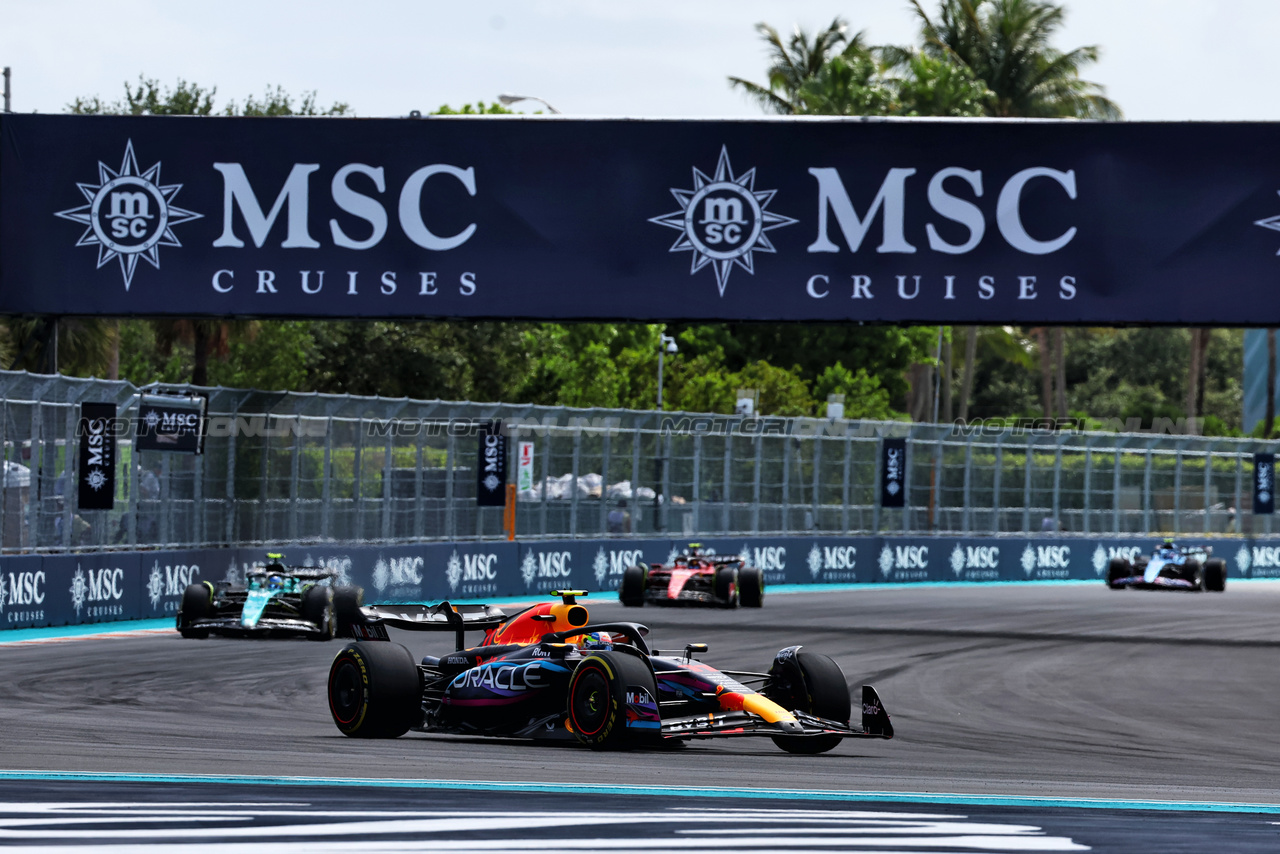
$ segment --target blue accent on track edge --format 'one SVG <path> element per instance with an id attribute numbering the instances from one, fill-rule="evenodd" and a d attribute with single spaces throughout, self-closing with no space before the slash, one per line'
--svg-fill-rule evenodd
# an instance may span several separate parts
<path id="1" fill-rule="evenodd" d="M 506 791 L 590 795 L 620 795 L 715 798 L 900 803 L 970 806 L 993 806 L 1232 813 L 1280 814 L 1280 804 L 1143 800 L 1115 800 L 1091 798 L 1053 798 L 1022 796 L 993 796 L 951 793 L 885 792 L 777 789 L 671 787 L 487 781 L 376 778 L 338 778 L 232 775 L 170 775 L 93 772 L 0 771 L 0 781 L 19 781 L 243 785 L 295 787 L 353 787 L 502 792 Z"/>

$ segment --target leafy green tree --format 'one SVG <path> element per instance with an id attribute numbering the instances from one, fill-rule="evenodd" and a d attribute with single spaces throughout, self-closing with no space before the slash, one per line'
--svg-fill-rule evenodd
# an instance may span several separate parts
<path id="1" fill-rule="evenodd" d="M 814 386 L 814 395 L 819 415 L 824 415 L 828 394 L 844 394 L 844 417 L 852 419 L 893 420 L 902 416 L 892 408 L 888 391 L 881 386 L 878 378 L 870 375 L 861 367 L 854 373 L 838 361 L 821 372 Z"/>
<path id="2" fill-rule="evenodd" d="M 479 101 L 474 105 L 468 103 L 459 108 L 454 108 L 448 105 L 443 105 L 433 112 L 432 115 L 502 115 L 515 114 L 515 111 L 508 108 L 499 103 L 487 103 Z M 534 113 L 541 114 L 541 110 Z"/>
<path id="3" fill-rule="evenodd" d="M 775 28 L 762 22 L 755 27 L 768 46 L 770 63 L 767 73 L 768 84 L 762 85 L 734 76 L 728 77 L 731 87 L 738 89 L 760 105 L 766 112 L 785 115 L 805 112 L 801 91 L 807 82 L 818 76 L 831 57 L 841 55 L 851 58 L 868 55 L 863 32 L 848 37 L 846 22 L 837 16 L 828 27 L 811 37 L 797 26 L 786 43 Z"/>
<path id="4" fill-rule="evenodd" d="M 1041 0 L 941 0 L 936 17 L 926 13 L 919 0 L 909 0 L 921 23 L 923 52 L 933 58 L 965 66 L 990 89 L 994 97 L 987 107 L 988 115 L 1004 117 L 1070 117 L 1114 120 L 1122 117 L 1121 109 L 1104 95 L 1103 86 L 1081 79 L 1081 69 L 1099 60 L 1100 48 L 1090 45 L 1063 52 L 1049 44 L 1066 19 L 1064 7 Z M 889 62 L 900 65 L 908 61 L 912 51 L 900 49 L 885 52 Z"/>

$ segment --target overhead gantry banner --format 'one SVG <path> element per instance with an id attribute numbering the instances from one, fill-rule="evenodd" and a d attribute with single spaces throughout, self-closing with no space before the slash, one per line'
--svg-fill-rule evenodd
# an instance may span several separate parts
<path id="1" fill-rule="evenodd" d="M 443 317 L 770 320 L 975 323 L 1280 325 L 1280 125 L 843 119 L 681 120 L 578 120 L 553 117 L 435 117 L 419 119 L 6 116 L 0 119 L 0 314 L 312 317 Z"/>

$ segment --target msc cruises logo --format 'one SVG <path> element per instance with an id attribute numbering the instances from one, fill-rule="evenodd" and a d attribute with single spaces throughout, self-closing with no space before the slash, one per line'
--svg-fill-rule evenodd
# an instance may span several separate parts
<path id="1" fill-rule="evenodd" d="M 694 166 L 692 189 L 669 188 L 680 206 L 680 210 L 648 219 L 653 223 L 678 230 L 682 234 L 671 247 L 670 252 L 692 251 L 691 276 L 710 264 L 714 268 L 720 296 L 724 296 L 727 281 L 734 265 L 754 274 L 753 252 L 777 252 L 767 236 L 767 231 L 798 222 L 794 219 L 766 210 L 777 190 L 755 191 L 755 168 L 737 176 L 733 174 L 726 146 L 722 148 L 714 175 L 710 177 Z"/>
<path id="2" fill-rule="evenodd" d="M 87 226 L 76 246 L 98 246 L 98 269 L 118 258 L 127 292 L 140 257 L 159 269 L 159 246 L 182 247 L 171 227 L 203 216 L 197 213 L 173 206 L 173 199 L 182 188 L 182 184 L 164 185 L 160 183 L 161 164 L 157 163 L 140 173 L 130 139 L 126 145 L 121 167 L 117 172 L 99 160 L 99 179 L 97 184 L 85 183 L 76 184 L 88 203 L 81 206 L 57 212 L 55 216 Z"/>

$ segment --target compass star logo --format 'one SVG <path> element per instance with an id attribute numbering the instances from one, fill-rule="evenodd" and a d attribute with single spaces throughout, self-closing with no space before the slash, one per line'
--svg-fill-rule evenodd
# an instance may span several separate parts
<path id="1" fill-rule="evenodd" d="M 98 491 L 104 487 L 107 479 L 104 472 L 95 468 L 90 471 L 86 478 L 87 485 L 95 491 Z"/>
<path id="2" fill-rule="evenodd" d="M 753 252 L 777 253 L 766 232 L 797 222 L 797 220 L 766 210 L 777 190 L 755 191 L 755 167 L 736 177 L 731 167 L 727 147 L 723 147 L 713 176 L 709 176 L 697 168 L 693 168 L 693 185 L 691 189 L 669 188 L 681 207 L 677 211 L 651 218 L 649 222 L 678 230 L 682 234 L 671 247 L 670 252 L 692 251 L 691 276 L 710 264 L 714 269 L 720 296 L 723 297 L 730 273 L 735 265 L 754 275 Z"/>
<path id="3" fill-rule="evenodd" d="M 161 185 L 159 161 L 145 171 L 139 170 L 130 139 L 126 146 L 120 169 L 115 171 L 102 162 L 98 163 L 98 183 L 76 183 L 87 204 L 57 212 L 55 216 L 87 226 L 76 246 L 98 246 L 98 269 L 118 258 L 127 292 L 140 257 L 159 270 L 159 246 L 182 247 L 171 227 L 202 217 L 199 213 L 176 207 L 172 202 L 183 184 Z"/>

